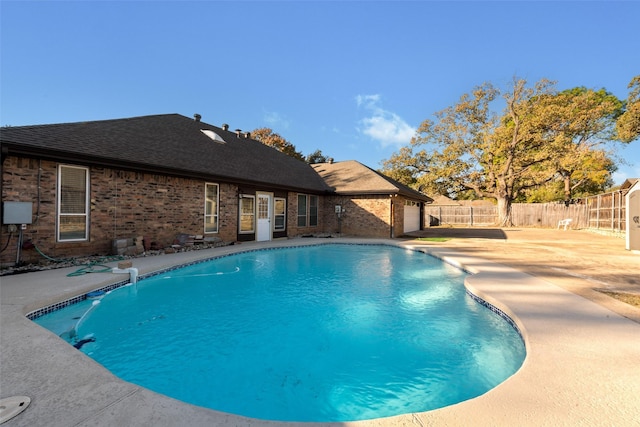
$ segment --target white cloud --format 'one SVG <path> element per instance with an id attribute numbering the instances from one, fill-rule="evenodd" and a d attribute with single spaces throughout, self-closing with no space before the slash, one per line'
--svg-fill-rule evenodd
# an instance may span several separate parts
<path id="1" fill-rule="evenodd" d="M 288 119 L 277 112 L 265 112 L 263 119 L 275 132 L 279 132 L 283 129 L 285 130 L 289 128 L 290 122 Z"/>
<path id="2" fill-rule="evenodd" d="M 377 108 L 377 105 L 380 101 L 380 97 L 379 93 L 374 95 L 357 95 L 356 98 L 357 105 L 358 107 L 363 106 L 366 108 L 373 109 Z"/>
<path id="3" fill-rule="evenodd" d="M 381 107 L 381 97 L 378 93 L 373 95 L 360 95 L 356 96 L 357 107 L 361 107 L 369 113 L 369 117 L 359 120 L 357 130 L 361 133 L 379 142 L 383 148 L 394 145 L 399 146 L 408 144 L 417 130 L 411 126 L 395 113 L 386 110 Z"/>

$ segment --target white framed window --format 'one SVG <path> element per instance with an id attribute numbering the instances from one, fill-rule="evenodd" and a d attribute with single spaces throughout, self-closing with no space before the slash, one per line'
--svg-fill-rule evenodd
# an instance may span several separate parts
<path id="1" fill-rule="evenodd" d="M 218 184 L 209 183 L 205 183 L 205 204 L 204 227 L 204 233 L 218 233 L 219 204 L 219 188 Z"/>
<path id="2" fill-rule="evenodd" d="M 84 241 L 88 240 L 89 211 L 89 168 L 64 165 L 59 165 L 58 169 L 57 204 L 57 241 Z"/>
<path id="3" fill-rule="evenodd" d="M 318 226 L 318 196 L 310 195 L 298 194 L 298 201 L 297 218 L 298 216 L 297 224 L 299 227 L 312 226 Z"/>
<path id="4" fill-rule="evenodd" d="M 274 198 L 274 231 L 284 231 L 286 227 L 286 199 L 282 198 Z"/>
<path id="5" fill-rule="evenodd" d="M 300 194 L 298 195 L 297 218 L 297 223 L 298 227 L 303 227 L 307 226 L 307 195 Z"/>
<path id="6" fill-rule="evenodd" d="M 242 195 L 239 201 L 240 224 L 239 233 L 255 233 L 255 196 L 251 195 Z"/>
<path id="7" fill-rule="evenodd" d="M 318 196 L 313 195 L 309 195 L 309 225 L 312 226 L 317 226 L 318 224 Z"/>

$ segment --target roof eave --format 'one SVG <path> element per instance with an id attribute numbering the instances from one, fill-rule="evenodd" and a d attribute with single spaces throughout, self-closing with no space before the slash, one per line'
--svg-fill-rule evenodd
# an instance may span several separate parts
<path id="1" fill-rule="evenodd" d="M 265 182 L 248 179 L 212 174 L 206 174 L 190 170 L 155 166 L 139 162 L 116 160 L 104 157 L 87 155 L 75 152 L 67 152 L 59 150 L 53 150 L 14 144 L 6 141 L 2 143 L 3 155 L 20 156 L 36 158 L 53 161 L 92 166 L 104 167 L 156 174 L 162 174 L 209 181 L 219 181 L 259 187 L 267 187 L 279 190 L 323 194 L 331 191 L 326 189 L 304 187 L 293 185 L 292 186 L 269 182 Z"/>
<path id="2" fill-rule="evenodd" d="M 397 190 L 376 190 L 354 191 L 335 191 L 335 195 L 347 196 L 370 195 L 390 196 L 397 195 L 403 196 L 412 199 L 414 199 L 429 203 L 434 201 L 429 196 L 411 194 Z"/>

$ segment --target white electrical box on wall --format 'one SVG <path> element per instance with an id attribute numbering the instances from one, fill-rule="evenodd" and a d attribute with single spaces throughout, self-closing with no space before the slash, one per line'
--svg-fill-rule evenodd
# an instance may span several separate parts
<path id="1" fill-rule="evenodd" d="M 3 224 L 32 224 L 32 202 L 3 202 Z"/>

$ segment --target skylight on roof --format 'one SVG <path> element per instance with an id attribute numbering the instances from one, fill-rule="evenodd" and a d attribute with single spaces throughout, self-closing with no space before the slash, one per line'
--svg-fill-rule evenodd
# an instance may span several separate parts
<path id="1" fill-rule="evenodd" d="M 200 131 L 213 140 L 219 143 L 226 143 L 226 142 L 223 138 L 213 131 L 212 130 L 204 129 L 200 129 L 202 130 Z"/>

